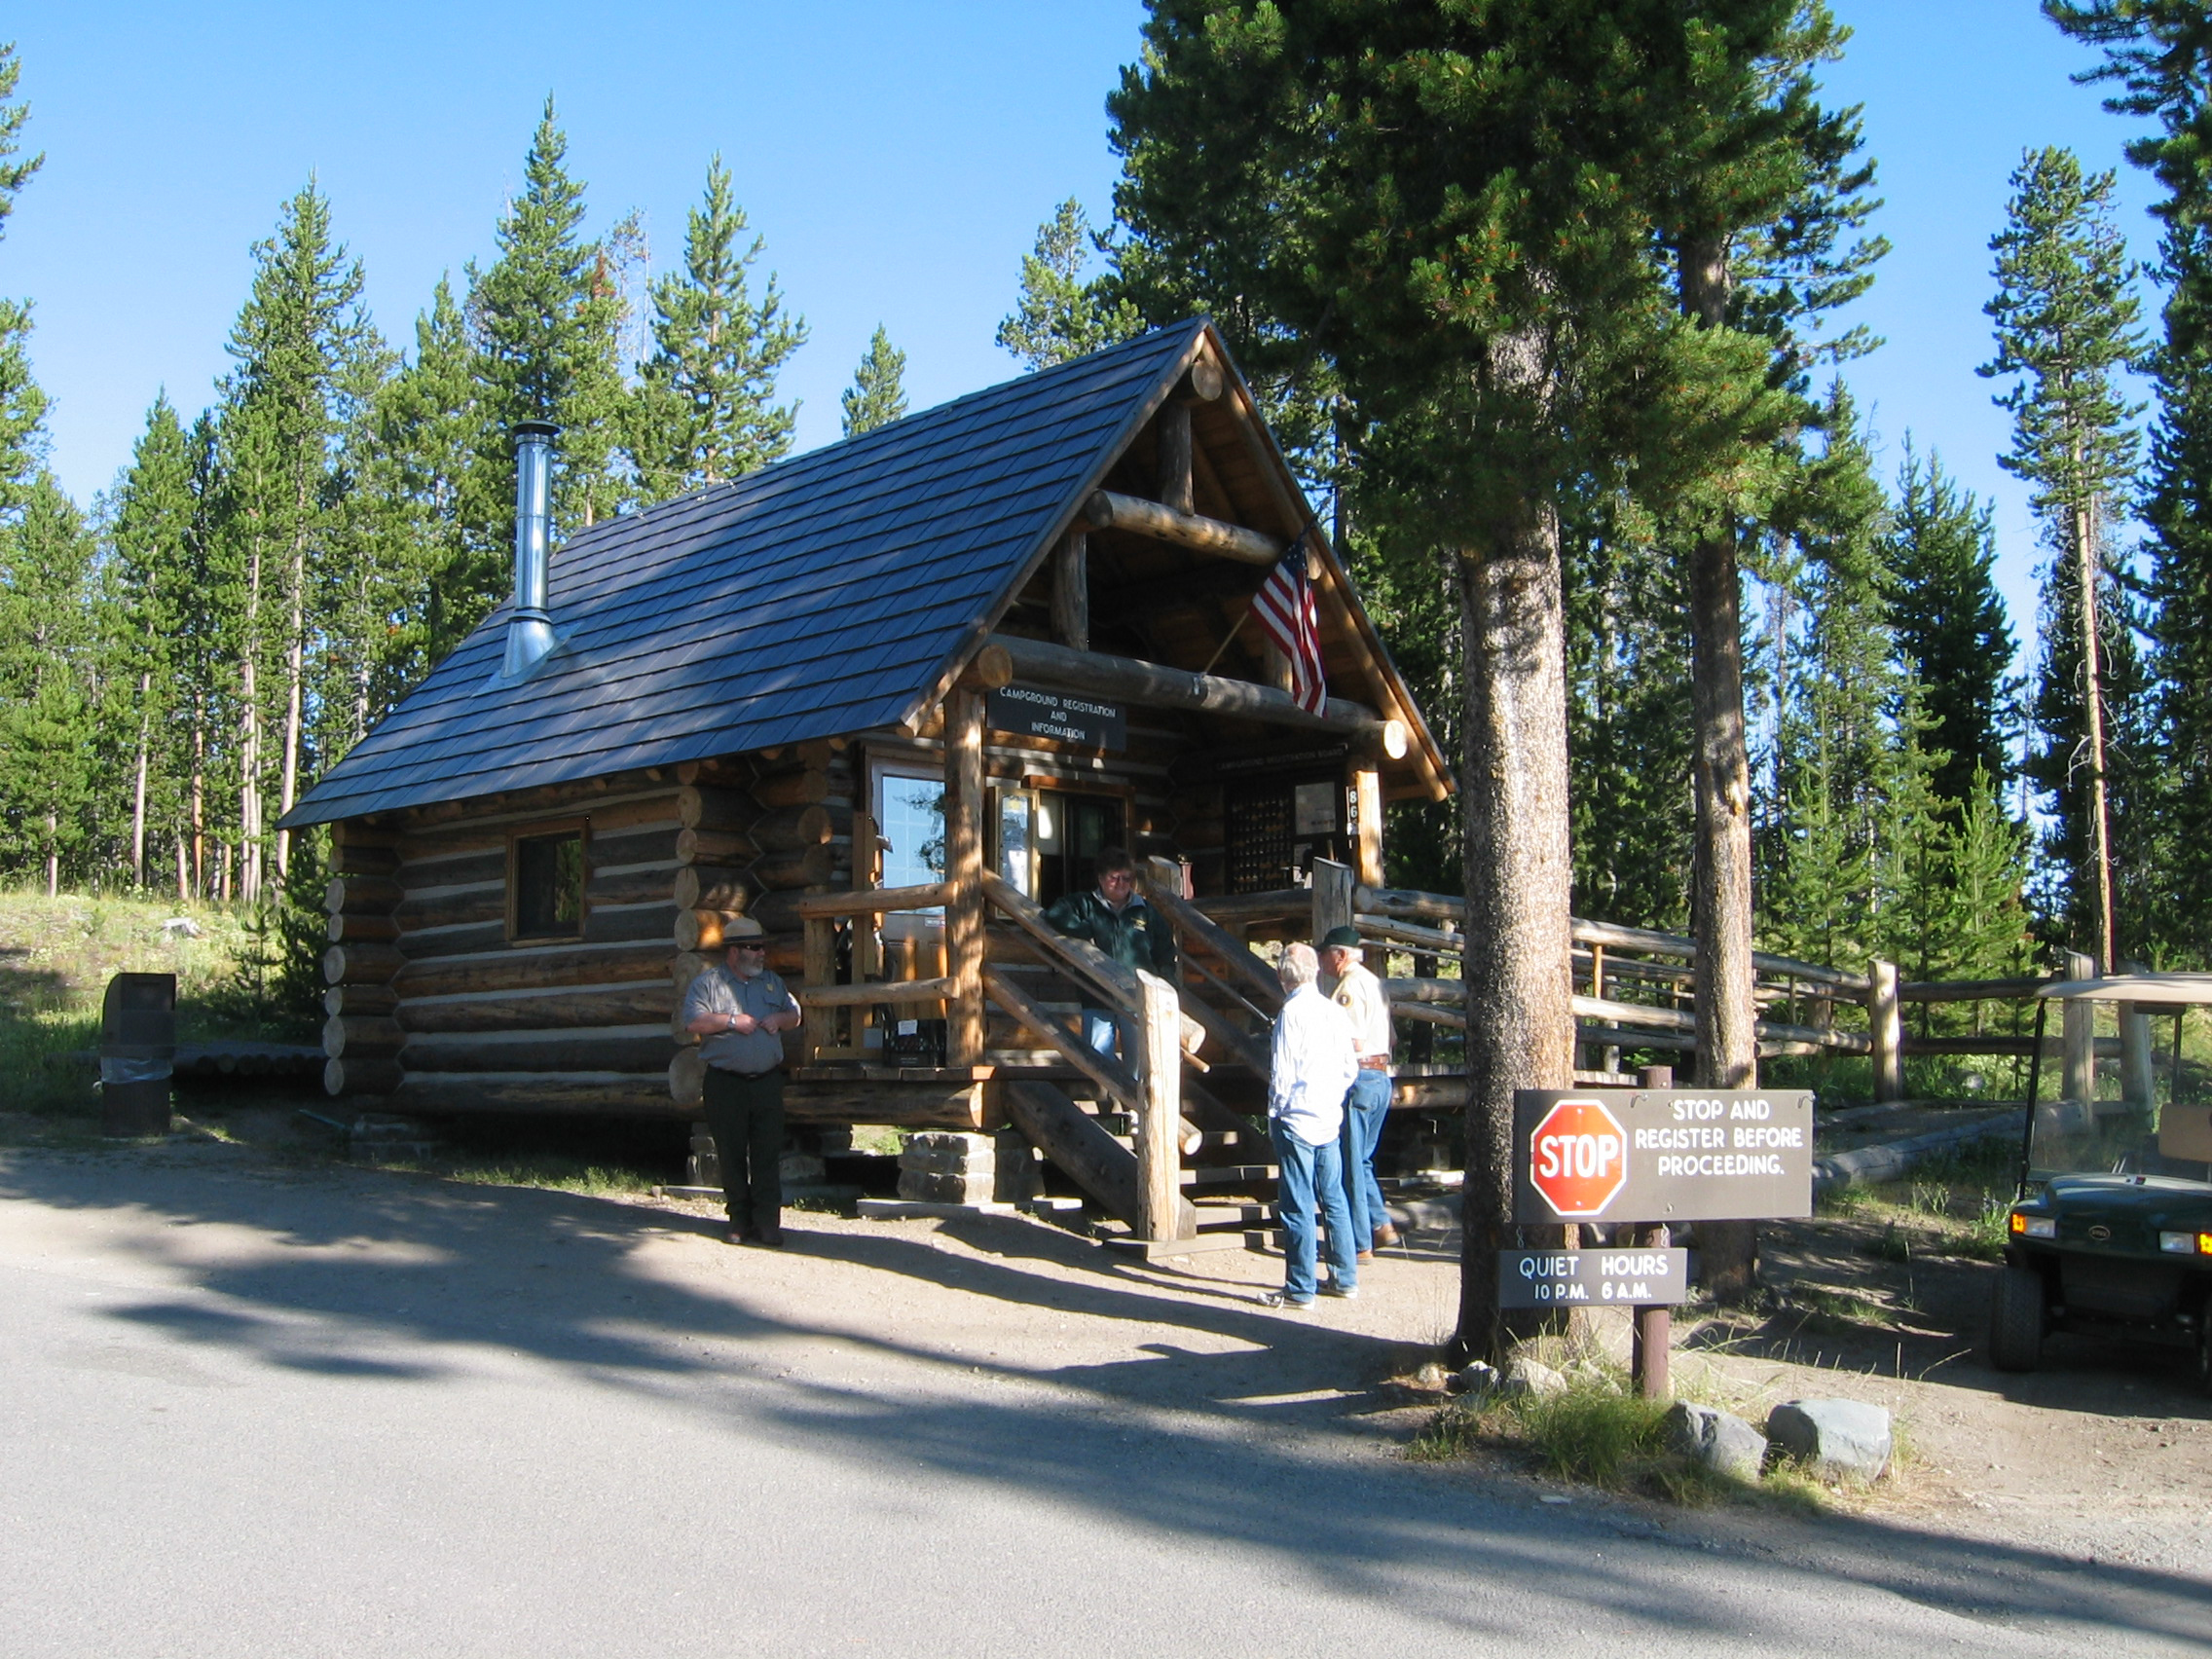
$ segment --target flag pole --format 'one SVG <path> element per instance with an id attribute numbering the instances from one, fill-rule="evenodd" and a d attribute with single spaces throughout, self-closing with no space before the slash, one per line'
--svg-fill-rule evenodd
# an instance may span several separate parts
<path id="1" fill-rule="evenodd" d="M 1237 618 L 1199 673 L 1209 675 L 1250 615 L 1252 607 L 1257 597 L 1256 593 L 1252 599 L 1248 599 L 1245 611 Z M 1287 559 L 1299 552 L 1305 540 L 1306 533 L 1302 530 L 1286 549 L 1283 558 Z"/>

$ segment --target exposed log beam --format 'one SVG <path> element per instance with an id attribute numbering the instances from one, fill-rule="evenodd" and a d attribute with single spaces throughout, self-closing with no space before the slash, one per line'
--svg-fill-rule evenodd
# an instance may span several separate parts
<path id="1" fill-rule="evenodd" d="M 1086 502 L 1085 517 L 1092 528 L 1119 530 L 1159 539 L 1198 551 L 1259 566 L 1272 566 L 1280 560 L 1288 544 L 1280 537 L 1115 492 L 1097 491 Z"/>
<path id="2" fill-rule="evenodd" d="M 1003 648 L 1013 678 L 1048 687 L 1120 699 L 1148 706 L 1196 711 L 1341 735 L 1364 752 L 1399 760 L 1410 751 L 1410 736 L 1402 721 L 1383 719 L 1364 705 L 1331 697 L 1323 714 L 1309 714 L 1284 692 L 1247 682 L 1114 656 L 1074 651 L 1043 642 L 996 634 L 987 645 Z"/>

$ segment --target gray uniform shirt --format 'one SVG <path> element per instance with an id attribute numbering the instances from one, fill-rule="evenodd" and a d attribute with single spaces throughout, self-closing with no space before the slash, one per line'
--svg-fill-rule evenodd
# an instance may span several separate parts
<path id="1" fill-rule="evenodd" d="M 707 970 L 692 981 L 683 1003 L 682 1023 L 686 1026 L 705 1014 L 731 1014 L 742 1013 L 757 1018 L 795 1010 L 797 1006 L 780 976 L 767 970 L 748 980 L 723 965 Z M 702 1039 L 702 1056 L 709 1065 L 743 1075 L 760 1075 L 782 1064 L 784 1057 L 782 1034 L 756 1030 L 749 1033 L 719 1032 Z"/>

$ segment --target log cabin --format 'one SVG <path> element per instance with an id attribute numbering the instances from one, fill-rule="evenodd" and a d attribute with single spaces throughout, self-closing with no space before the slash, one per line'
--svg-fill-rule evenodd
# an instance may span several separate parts
<path id="1" fill-rule="evenodd" d="M 515 593 L 310 791 L 281 827 L 331 826 L 325 1088 L 362 1106 L 431 1117 L 480 1112 L 694 1115 L 702 1062 L 676 1011 L 735 915 L 758 919 L 808 1014 L 789 1040 L 793 1123 L 1029 1129 L 1037 1145 L 1159 1240 L 1193 1229 L 1191 1149 L 1234 1147 L 1255 1086 L 1273 981 L 1247 949 L 1237 897 L 1296 891 L 1317 866 L 1381 886 L 1385 802 L 1444 797 L 1451 771 L 1214 326 L 1200 318 L 1013 381 L 547 545 L 551 428 L 519 429 Z M 1169 987 L 1053 933 L 1040 913 L 1113 844 L 1129 849 L 1186 947 L 1186 984 Z M 1327 682 L 1317 711 L 1292 696 L 1290 663 L 1252 618 L 1253 596 L 1286 557 L 1313 593 Z M 1070 1033 L 1082 1005 L 1118 1009 L 1128 1036 L 1122 1058 L 1094 1054 Z"/>

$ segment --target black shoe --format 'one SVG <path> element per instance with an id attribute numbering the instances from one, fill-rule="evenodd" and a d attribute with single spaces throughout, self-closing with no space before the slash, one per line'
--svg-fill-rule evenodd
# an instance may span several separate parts
<path id="1" fill-rule="evenodd" d="M 727 1228 L 722 1235 L 725 1242 L 732 1245 L 741 1245 L 756 1241 L 750 1229 L 733 1226 Z"/>
<path id="2" fill-rule="evenodd" d="M 758 1231 L 751 1235 L 749 1241 L 762 1247 L 781 1250 L 785 1244 L 785 1236 L 780 1229 Z"/>

